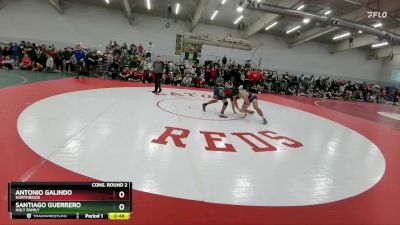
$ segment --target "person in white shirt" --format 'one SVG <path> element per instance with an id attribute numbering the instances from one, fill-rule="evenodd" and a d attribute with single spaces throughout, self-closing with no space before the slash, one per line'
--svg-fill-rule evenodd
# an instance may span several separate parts
<path id="1" fill-rule="evenodd" d="M 147 45 L 147 49 L 146 58 L 150 59 L 152 55 L 153 51 L 153 46 L 152 42 L 149 42 L 148 47 Z"/>
<path id="2" fill-rule="evenodd" d="M 113 56 L 110 52 L 108 55 L 107 53 L 107 59 L 106 64 L 107 62 L 107 69 L 111 64 L 112 62 L 114 57 Z"/>
<path id="3" fill-rule="evenodd" d="M 46 71 L 50 72 L 53 71 L 54 67 L 54 59 L 49 55 L 47 55 L 46 66 Z"/>
<path id="4" fill-rule="evenodd" d="M 187 75 L 182 79 L 182 83 L 181 81 L 182 86 L 191 86 L 192 80 L 192 79 L 189 73 L 185 74 Z"/>
<path id="5" fill-rule="evenodd" d="M 5 67 L 10 70 L 13 70 L 14 68 L 14 60 L 9 57 L 11 56 L 6 56 L 6 57 L 2 62 L 3 67 Z"/>

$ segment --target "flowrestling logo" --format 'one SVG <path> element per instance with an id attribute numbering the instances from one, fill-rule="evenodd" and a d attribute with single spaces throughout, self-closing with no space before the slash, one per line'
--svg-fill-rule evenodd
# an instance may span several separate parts
<path id="1" fill-rule="evenodd" d="M 382 12 L 378 11 L 367 11 L 368 17 L 369 18 L 375 19 L 374 18 L 384 19 L 388 17 L 388 13 L 385 11 Z"/>

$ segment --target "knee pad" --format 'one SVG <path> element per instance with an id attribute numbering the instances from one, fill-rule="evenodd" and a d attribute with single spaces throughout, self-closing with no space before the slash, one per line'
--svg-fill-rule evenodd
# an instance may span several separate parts
<path id="1" fill-rule="evenodd" d="M 226 106 L 228 105 L 228 102 L 226 101 L 224 101 L 223 105 Z"/>

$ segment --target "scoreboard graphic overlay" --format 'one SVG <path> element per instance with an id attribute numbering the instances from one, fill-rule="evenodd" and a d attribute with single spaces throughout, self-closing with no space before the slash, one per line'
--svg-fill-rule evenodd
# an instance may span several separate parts
<path id="1" fill-rule="evenodd" d="M 9 205 L 8 209 L 12 219 L 99 219 L 122 220 L 128 220 L 132 211 L 132 199 L 131 192 L 132 186 L 131 182 L 11 182 L 8 189 L 9 199 Z"/>

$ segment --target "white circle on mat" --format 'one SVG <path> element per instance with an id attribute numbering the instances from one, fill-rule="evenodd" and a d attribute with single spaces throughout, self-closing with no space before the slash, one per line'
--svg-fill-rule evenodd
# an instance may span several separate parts
<path id="1" fill-rule="evenodd" d="M 164 95 L 153 95 L 148 88 L 131 88 L 111 88 L 87 90 L 61 94 L 44 99 L 31 105 L 21 113 L 17 125 L 20 136 L 29 147 L 44 158 L 71 171 L 103 181 L 133 181 L 133 189 L 165 196 L 223 204 L 261 206 L 294 206 L 322 204 L 345 199 L 359 194 L 374 186 L 383 176 L 385 169 L 385 160 L 377 146 L 368 139 L 351 129 L 342 125 L 311 113 L 285 106 L 263 101 L 259 101 L 269 122 L 267 126 L 261 124 L 261 120 L 257 114 L 249 115 L 244 118 L 230 121 L 199 120 L 179 115 L 190 115 L 203 118 L 218 118 L 222 102 L 207 106 L 207 112 L 202 111 L 200 104 L 210 99 L 201 97 L 203 91 L 163 88 Z M 205 149 L 207 143 L 201 131 L 221 132 L 226 134 L 224 141 L 233 145 L 237 152 L 209 151 Z M 153 139 L 158 138 L 164 131 L 166 126 L 186 129 L 190 131 L 189 136 L 181 141 L 187 145 L 183 148 L 176 147 L 171 138 L 166 145 L 153 143 Z M 250 145 L 231 133 L 249 132 L 257 135 L 277 148 L 277 151 L 259 152 L 253 151 Z M 279 141 L 266 139 L 257 133 L 266 130 L 299 141 L 304 145 L 295 149 L 284 145 Z M 157 107 L 157 103 L 164 99 L 163 107 L 174 113 L 166 112 Z M 226 114 L 231 118 L 237 118 L 228 106 Z"/>

